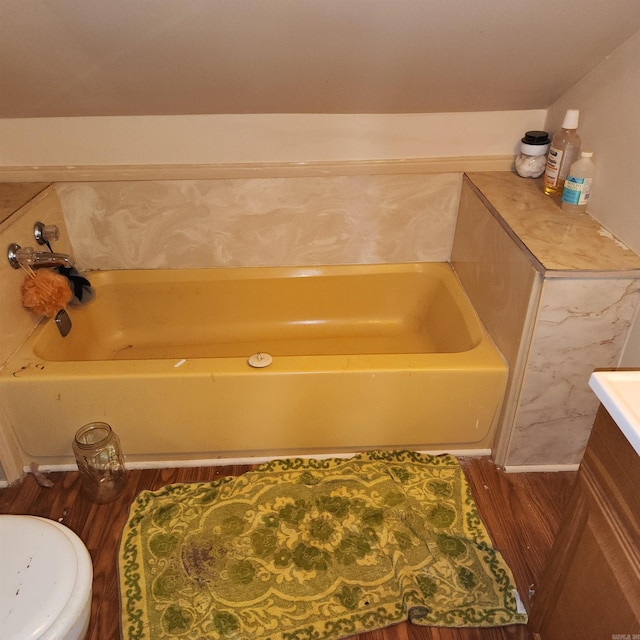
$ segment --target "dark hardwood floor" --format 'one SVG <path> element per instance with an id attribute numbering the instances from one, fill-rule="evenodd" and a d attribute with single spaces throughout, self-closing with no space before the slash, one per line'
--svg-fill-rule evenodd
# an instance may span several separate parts
<path id="1" fill-rule="evenodd" d="M 119 539 L 127 518 L 129 506 L 139 492 L 145 489 L 155 490 L 169 483 L 209 481 L 225 475 L 238 475 L 252 468 L 248 466 L 221 466 L 213 467 L 148 470 L 130 470 L 126 492 L 114 502 L 106 505 L 93 505 L 81 494 L 78 472 L 51 473 L 47 476 L 55 483 L 53 488 L 41 488 L 30 473 L 21 484 L 0 490 L 0 513 L 38 515 L 63 522 L 79 535 L 90 551 L 94 565 L 94 578 L 92 612 L 88 640 L 116 640 L 120 638 L 119 621 L 119 601 L 116 562 Z M 462 464 L 475 497 L 478 508 L 496 546 L 502 553 L 512 570 L 521 596 L 528 610 L 531 604 L 531 595 L 539 581 L 575 478 L 575 473 L 504 474 L 487 459 L 461 459 Z M 530 640 L 532 636 L 524 626 L 484 629 L 452 629 L 421 627 L 403 623 L 386 629 L 353 636 L 357 640 Z"/>

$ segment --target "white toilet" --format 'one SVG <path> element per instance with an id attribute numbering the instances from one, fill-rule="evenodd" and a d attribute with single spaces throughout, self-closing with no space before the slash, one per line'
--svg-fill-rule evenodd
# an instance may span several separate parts
<path id="1" fill-rule="evenodd" d="M 0 515 L 0 627 L 2 640 L 81 640 L 86 636 L 90 615 L 93 572 L 91 558 L 87 549 L 78 536 L 68 528 L 52 520 L 39 517 L 22 515 Z"/>

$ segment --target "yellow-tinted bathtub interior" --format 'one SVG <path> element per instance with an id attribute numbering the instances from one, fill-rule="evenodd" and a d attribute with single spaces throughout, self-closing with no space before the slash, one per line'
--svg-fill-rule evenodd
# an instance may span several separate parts
<path id="1" fill-rule="evenodd" d="M 153 463 L 236 457 L 339 453 L 375 448 L 400 448 L 453 451 L 490 448 L 505 389 L 508 368 L 479 321 L 451 267 L 443 263 L 282 268 L 103 271 L 89 274 L 97 295 L 89 305 L 69 310 L 74 327 L 63 339 L 52 321 L 41 323 L 0 373 L 0 391 L 10 424 L 23 451 L 25 464 L 33 460 L 47 466 L 70 462 L 73 434 L 84 422 L 107 421 L 119 435 L 128 460 Z M 271 365 L 260 368 L 250 367 L 249 358 L 256 353 L 271 355 Z"/>

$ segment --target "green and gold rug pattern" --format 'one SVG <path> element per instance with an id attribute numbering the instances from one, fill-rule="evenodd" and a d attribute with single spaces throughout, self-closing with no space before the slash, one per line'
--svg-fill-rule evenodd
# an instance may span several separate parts
<path id="1" fill-rule="evenodd" d="M 499 553 L 493 550 L 461 468 L 453 456 L 430 456 L 406 451 L 384 452 L 376 450 L 347 459 L 308 460 L 299 458 L 273 461 L 239 477 L 228 477 L 209 483 L 170 485 L 156 492 L 142 492 L 133 503 L 121 542 L 119 564 L 123 638 L 127 640 L 160 640 L 164 638 L 260 640 L 334 640 L 408 619 L 415 624 L 442 626 L 495 626 L 526 622 L 526 614 L 518 612 L 512 574 Z"/>

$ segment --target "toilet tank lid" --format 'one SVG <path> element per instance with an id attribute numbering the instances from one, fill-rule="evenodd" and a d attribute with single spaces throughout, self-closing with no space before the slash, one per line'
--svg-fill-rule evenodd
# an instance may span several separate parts
<path id="1" fill-rule="evenodd" d="M 57 619 L 65 608 L 77 586 L 77 579 L 79 575 L 79 562 L 84 560 L 83 554 L 88 552 L 76 534 L 57 522 L 33 516 L 0 515 L 0 573 L 3 577 L 0 583 L 0 626 L 3 640 L 34 640 L 42 635 Z"/>

